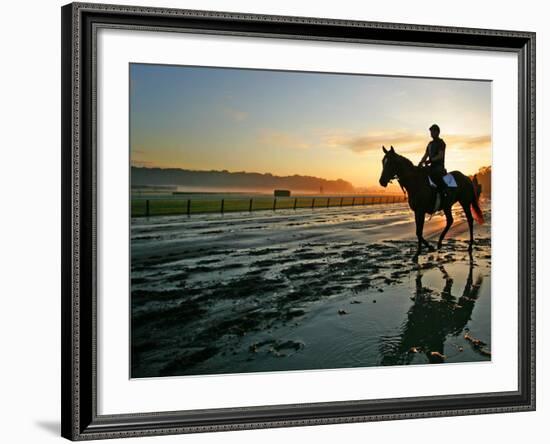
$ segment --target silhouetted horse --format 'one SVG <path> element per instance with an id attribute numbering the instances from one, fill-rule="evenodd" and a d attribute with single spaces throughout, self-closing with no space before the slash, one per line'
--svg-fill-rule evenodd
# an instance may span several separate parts
<path id="1" fill-rule="evenodd" d="M 418 246 L 415 258 L 420 254 L 423 244 L 431 250 L 434 248 L 423 238 L 423 230 L 426 213 L 433 214 L 436 198 L 436 190 L 430 186 L 426 169 L 414 165 L 409 159 L 397 154 L 392 146 L 389 150 L 382 146 L 385 155 L 382 161 L 383 169 L 379 182 L 384 188 L 393 179 L 397 179 L 399 183 L 407 192 L 409 206 L 415 212 L 416 233 L 418 240 Z M 451 208 L 457 201 L 462 206 L 469 226 L 470 239 L 468 251 L 472 251 L 474 239 L 473 230 L 473 218 L 480 224 L 484 223 L 483 215 L 479 205 L 472 181 L 459 171 L 451 171 L 457 183 L 457 188 L 449 188 L 448 197 L 440 203 L 446 217 L 446 225 L 439 238 L 438 248 L 441 248 L 442 241 L 453 223 L 453 218 Z"/>

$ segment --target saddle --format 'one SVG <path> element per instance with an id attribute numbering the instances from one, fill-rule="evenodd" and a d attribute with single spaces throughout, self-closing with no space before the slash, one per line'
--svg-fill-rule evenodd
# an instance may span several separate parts
<path id="1" fill-rule="evenodd" d="M 433 214 L 437 212 L 442 210 L 442 200 L 441 193 L 436 191 L 437 186 L 432 180 L 428 174 L 428 183 L 434 190 L 435 197 L 434 202 L 434 207 L 432 213 Z M 454 177 L 451 173 L 447 173 L 442 177 L 445 183 L 450 190 L 448 191 L 452 192 L 452 189 L 458 186 Z"/>
<path id="2" fill-rule="evenodd" d="M 444 181 L 446 185 L 450 188 L 455 188 L 458 186 L 454 177 L 451 173 L 447 173 L 443 178 Z M 430 178 L 428 174 L 428 180 L 431 187 L 436 188 L 437 188 L 436 184 L 432 181 L 431 176 Z"/>

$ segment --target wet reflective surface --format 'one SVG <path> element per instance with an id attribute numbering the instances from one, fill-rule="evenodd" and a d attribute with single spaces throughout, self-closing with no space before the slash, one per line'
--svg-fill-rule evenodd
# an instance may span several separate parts
<path id="1" fill-rule="evenodd" d="M 467 225 L 456 209 L 455 222 L 441 251 L 422 255 L 417 264 L 411 260 L 415 247 L 413 215 L 404 204 L 360 208 L 243 213 L 222 216 L 162 217 L 133 219 L 131 235 L 132 273 L 131 297 L 132 377 L 232 373 L 481 361 L 491 360 L 490 212 L 484 207 L 487 224 L 476 228 L 476 244 L 472 257 L 467 254 Z M 434 216 L 425 226 L 426 238 L 433 241 L 444 224 L 444 217 Z"/>

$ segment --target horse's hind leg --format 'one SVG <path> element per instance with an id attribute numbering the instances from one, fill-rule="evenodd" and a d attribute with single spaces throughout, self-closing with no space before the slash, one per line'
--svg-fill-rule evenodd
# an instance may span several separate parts
<path id="1" fill-rule="evenodd" d="M 429 251 L 433 252 L 435 249 L 429 242 L 422 237 L 422 241 L 423 245 L 427 247 Z"/>
<path id="2" fill-rule="evenodd" d="M 461 202 L 461 205 L 463 209 L 466 216 L 469 228 L 470 238 L 470 240 L 468 250 L 470 252 L 472 252 L 474 240 L 473 233 L 473 217 L 471 211 L 470 204 Z"/>
<path id="3" fill-rule="evenodd" d="M 451 208 L 449 207 L 444 210 L 444 211 L 446 218 L 446 225 L 441 233 L 438 241 L 437 248 L 440 249 L 442 245 L 442 242 L 445 236 L 452 225 L 453 223 L 453 218 Z"/>

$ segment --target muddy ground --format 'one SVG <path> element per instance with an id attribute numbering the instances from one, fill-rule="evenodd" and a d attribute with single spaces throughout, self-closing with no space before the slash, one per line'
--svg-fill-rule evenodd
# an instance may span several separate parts
<path id="1" fill-rule="evenodd" d="M 486 225 L 476 227 L 476 244 L 472 258 L 467 253 L 467 226 L 457 206 L 455 221 L 441 252 L 425 252 L 415 264 L 412 259 L 415 247 L 413 215 L 405 204 L 382 206 L 191 216 L 141 218 L 132 220 L 131 233 L 131 324 L 132 378 L 142 377 L 361 367 L 391 365 L 487 361 L 491 359 L 490 212 L 487 201 L 484 206 Z M 436 214 L 425 226 L 426 237 L 435 245 L 436 236 L 444 224 L 444 218 Z"/>

